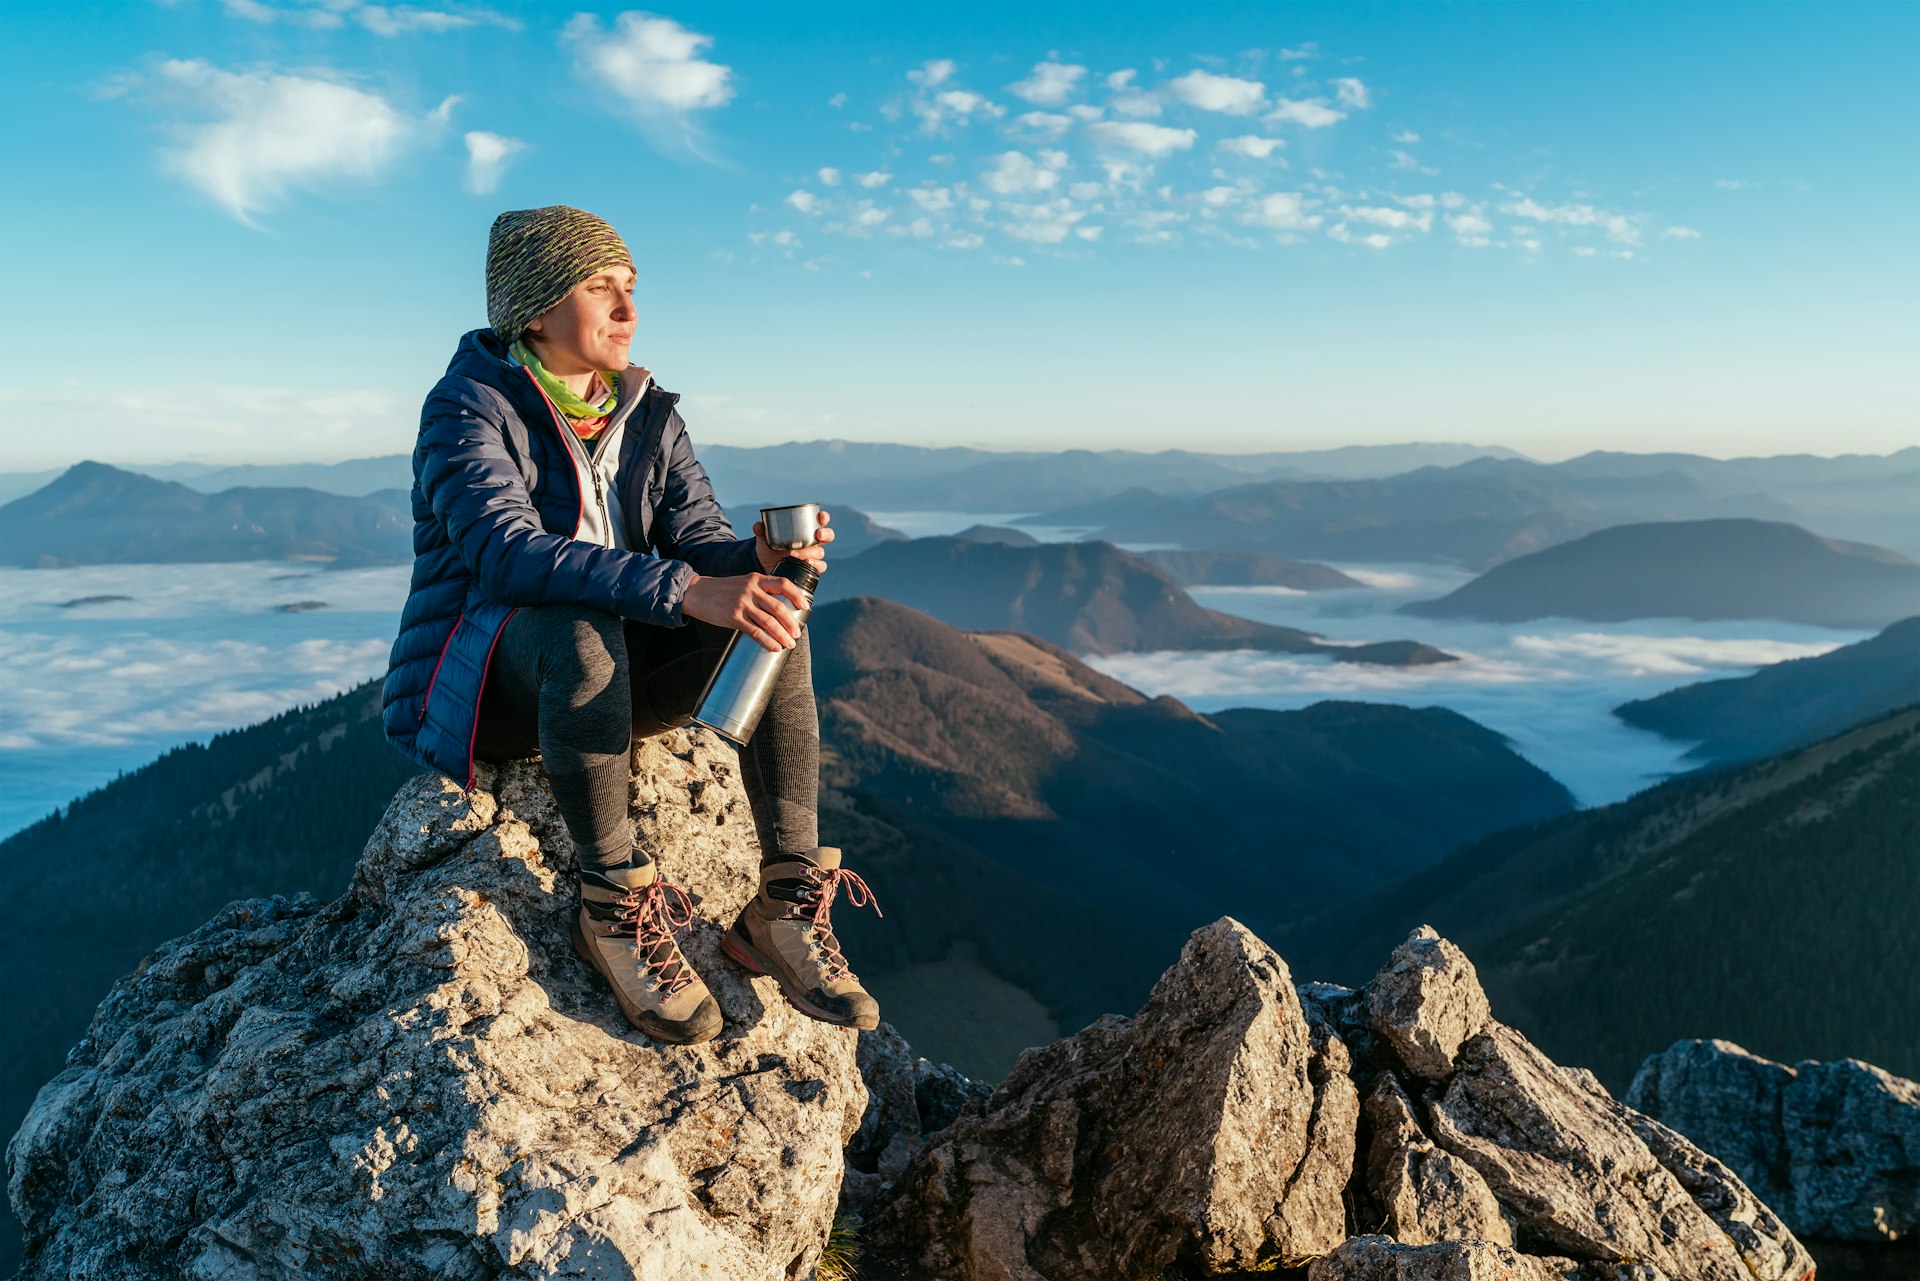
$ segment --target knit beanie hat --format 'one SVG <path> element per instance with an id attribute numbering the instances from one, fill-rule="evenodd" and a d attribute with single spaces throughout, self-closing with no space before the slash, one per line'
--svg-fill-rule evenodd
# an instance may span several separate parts
<path id="1" fill-rule="evenodd" d="M 588 212 L 562 205 L 501 213 L 491 226 L 486 265 L 487 307 L 490 326 L 503 343 L 515 342 L 527 325 L 565 298 L 579 282 L 612 266 L 635 266 L 626 244 L 607 222 Z"/>

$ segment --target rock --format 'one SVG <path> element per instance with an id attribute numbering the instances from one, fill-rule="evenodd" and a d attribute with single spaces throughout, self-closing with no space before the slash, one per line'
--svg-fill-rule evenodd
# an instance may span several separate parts
<path id="1" fill-rule="evenodd" d="M 968 1109 L 917 1158 L 868 1236 L 871 1243 L 939 1276 L 1012 1281 L 1074 1281 L 1143 1275 L 1179 1261 L 1205 1272 L 1296 1264 L 1335 1247 L 1347 1234 L 1342 1191 L 1352 1167 L 1357 1104 L 1343 1044 L 1322 1019 L 1310 1025 L 1282 960 L 1236 921 L 1225 918 L 1194 934 L 1133 1020 L 1109 1015 L 1073 1036 L 1025 1053 L 982 1108 Z"/>
<path id="2" fill-rule="evenodd" d="M 1729 1041 L 1681 1040 L 1643 1063 L 1628 1090 L 1627 1103 L 1714 1154 L 1762 1196 L 1796 1234 L 1862 1241 L 1889 1241 L 1920 1230 L 1920 1084 L 1856 1059 L 1802 1061 L 1790 1067 L 1758 1056 Z"/>
<path id="3" fill-rule="evenodd" d="M 1351 1237 L 1331 1253 L 1313 1261 L 1307 1272 L 1308 1281 L 1557 1281 L 1558 1274 L 1506 1244 L 1479 1240 L 1449 1240 L 1425 1244 L 1406 1244 L 1380 1233 Z"/>
<path id="4" fill-rule="evenodd" d="M 1646 1262 L 1687 1281 L 1752 1281 L 1741 1252 L 1627 1123 L 1622 1106 L 1588 1091 L 1513 1030 L 1494 1021 L 1460 1047 L 1449 1082 L 1429 1107 L 1430 1130 L 1438 1144 L 1475 1167 L 1523 1231 L 1577 1258 Z M 1799 1273 L 1768 1273 L 1763 1277 L 1797 1277 Z"/>
<path id="5" fill-rule="evenodd" d="M 1513 1230 L 1491 1189 L 1471 1165 L 1435 1145 L 1421 1129 L 1405 1091 L 1389 1073 L 1381 1073 L 1365 1104 L 1372 1133 L 1365 1164 L 1368 1192 L 1384 1213 L 1383 1229 L 1393 1240 L 1418 1245 L 1469 1237 L 1508 1247 L 1515 1245 Z"/>
<path id="6" fill-rule="evenodd" d="M 695 1047 L 661 1046 L 631 1029 L 568 941 L 573 855 L 537 762 L 485 768 L 472 794 L 425 774 L 400 789 L 365 850 L 349 893 L 331 904 L 263 900 L 234 904 L 193 934 L 165 945 L 113 989 L 66 1069 L 44 1088 L 8 1153 L 10 1193 L 28 1239 L 23 1281 L 144 1276 L 269 1279 L 636 1277 L 778 1280 L 808 1275 L 825 1243 L 842 1183 L 842 1152 L 867 1110 L 853 1032 L 799 1016 L 767 978 L 751 979 L 720 958 L 719 933 L 755 888 L 758 851 L 730 748 L 700 730 L 635 745 L 636 835 L 697 901 L 698 921 L 682 943 L 729 1017 L 721 1038 Z"/>
<path id="7" fill-rule="evenodd" d="M 994 1089 L 991 1085 L 972 1079 L 947 1064 L 935 1064 L 924 1058 L 914 1060 L 915 1094 L 923 1134 L 929 1135 L 952 1125 L 967 1108 L 983 1105 Z"/>
<path id="8" fill-rule="evenodd" d="M 1396 1051 L 1407 1070 L 1417 1077 L 1435 1081 L 1447 1078 L 1460 1045 L 1489 1022 L 1490 1006 L 1472 965 L 1458 947 L 1438 935 L 1431 926 L 1421 925 L 1392 952 L 1386 966 L 1368 985 L 1365 1009 L 1370 1028 Z"/>

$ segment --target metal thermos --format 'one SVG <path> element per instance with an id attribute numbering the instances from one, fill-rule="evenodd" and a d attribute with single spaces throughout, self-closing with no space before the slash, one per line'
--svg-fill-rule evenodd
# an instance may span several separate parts
<path id="1" fill-rule="evenodd" d="M 730 639 L 719 664 L 702 695 L 692 719 L 744 747 L 755 730 L 767 706 L 774 685 L 792 650 L 769 650 L 745 634 L 736 632 Z M 778 563 L 772 573 L 798 585 L 811 602 L 819 574 L 807 561 L 789 555 Z M 807 609 L 791 610 L 804 628 L 811 611 Z"/>

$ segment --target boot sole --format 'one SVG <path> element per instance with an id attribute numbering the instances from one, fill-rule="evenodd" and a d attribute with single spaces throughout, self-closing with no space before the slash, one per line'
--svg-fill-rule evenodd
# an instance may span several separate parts
<path id="1" fill-rule="evenodd" d="M 728 957 L 752 973 L 774 978 L 789 1002 L 802 1013 L 819 1021 L 860 1030 L 872 1030 L 878 1026 L 877 1016 L 870 1024 L 832 1014 L 809 1002 L 803 994 L 797 991 L 788 978 L 757 949 L 740 937 L 733 927 L 722 936 L 721 951 Z"/>
<path id="2" fill-rule="evenodd" d="M 632 1008 L 613 979 L 601 966 L 595 950 L 583 934 L 576 914 L 570 924 L 570 935 L 575 951 L 591 970 L 607 982 L 626 1021 L 638 1030 L 655 1039 L 674 1044 L 690 1044 L 706 1041 L 716 1036 L 724 1025 L 724 1017 L 711 1017 L 705 1020 L 696 1019 L 684 1024 L 667 1021 L 645 1011 Z"/>

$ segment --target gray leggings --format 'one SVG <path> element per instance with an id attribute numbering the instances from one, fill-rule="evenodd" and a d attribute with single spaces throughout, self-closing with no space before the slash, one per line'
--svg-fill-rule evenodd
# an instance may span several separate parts
<path id="1" fill-rule="evenodd" d="M 635 848 L 628 819 L 630 743 L 686 724 L 733 631 L 691 618 L 679 629 L 647 625 L 588 606 L 555 604 L 519 608 L 508 620 L 491 656 L 481 700 L 474 755 L 495 762 L 539 754 L 583 869 L 601 871 L 645 863 L 649 856 Z M 807 851 L 817 845 L 819 739 L 808 642 L 804 633 L 785 665 L 759 727 L 740 755 L 742 777 L 763 855 Z"/>

